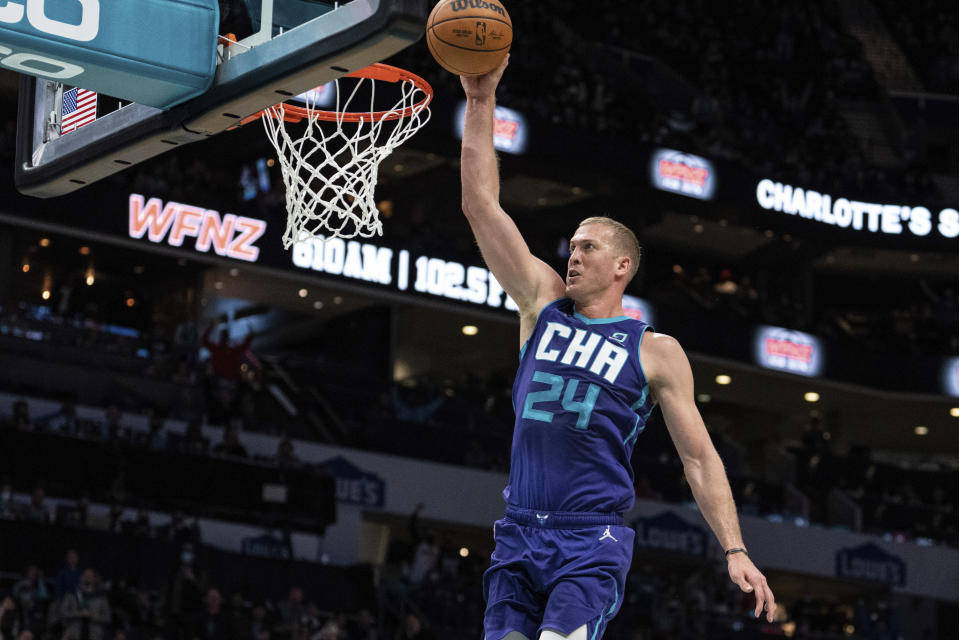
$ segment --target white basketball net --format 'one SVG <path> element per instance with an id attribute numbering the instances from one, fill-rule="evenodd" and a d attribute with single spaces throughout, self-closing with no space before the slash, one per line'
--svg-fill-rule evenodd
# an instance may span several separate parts
<path id="1" fill-rule="evenodd" d="M 403 96 L 379 121 L 373 121 L 373 102 L 376 80 L 360 79 L 345 101 L 341 101 L 340 80 L 336 81 L 336 121 L 326 122 L 329 134 L 321 128 L 322 121 L 314 116 L 322 111 L 315 108 L 316 94 L 307 94 L 306 130 L 297 137 L 288 132 L 282 103 L 264 111 L 262 119 L 269 138 L 277 152 L 286 189 L 287 226 L 283 239 L 283 247 L 288 250 L 297 242 L 315 237 L 368 238 L 383 233 L 374 196 L 380 163 L 428 122 L 431 112 L 426 104 L 415 107 L 427 94 L 408 79 L 399 84 Z M 362 85 L 370 82 L 371 106 L 360 123 L 343 122 L 343 113 L 351 111 L 350 104 Z M 413 109 L 411 115 L 394 119 L 388 117 L 403 113 L 407 108 Z"/>

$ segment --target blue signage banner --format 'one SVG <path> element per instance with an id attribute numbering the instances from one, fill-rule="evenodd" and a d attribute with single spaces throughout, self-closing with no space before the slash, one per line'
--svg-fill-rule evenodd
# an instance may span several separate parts
<path id="1" fill-rule="evenodd" d="M 905 586 L 906 580 L 906 563 L 900 558 L 887 552 L 874 543 L 868 543 L 852 548 L 841 548 L 836 554 L 836 575 L 840 577 L 857 579 L 899 587 Z"/>
<path id="2" fill-rule="evenodd" d="M 650 548 L 697 556 L 705 556 L 707 552 L 707 545 L 708 537 L 706 531 L 701 527 L 691 524 L 681 517 L 668 511 L 649 517 L 640 517 L 634 520 L 632 524 L 635 530 L 635 543 L 637 547 Z"/>
<path id="3" fill-rule="evenodd" d="M 247 555 L 256 556 L 269 558 L 290 559 L 290 548 L 281 540 L 269 534 L 265 534 L 261 536 L 242 539 L 242 554 Z"/>
<path id="4" fill-rule="evenodd" d="M 340 502 L 368 507 L 383 507 L 385 502 L 385 481 L 376 474 L 364 471 L 341 455 L 319 464 L 332 472 L 336 480 L 336 499 Z"/>
<path id="5" fill-rule="evenodd" d="M 216 48 L 219 25 L 219 0 L 8 0 L 0 8 L 0 65 L 17 72 L 99 92 L 165 110 L 204 92 L 212 85 L 216 65 Z"/>

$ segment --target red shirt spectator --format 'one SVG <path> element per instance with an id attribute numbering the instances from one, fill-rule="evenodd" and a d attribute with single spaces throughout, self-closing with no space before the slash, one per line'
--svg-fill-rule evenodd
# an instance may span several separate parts
<path id="1" fill-rule="evenodd" d="M 213 327 L 211 325 L 203 334 L 203 345 L 210 351 L 210 362 L 214 376 L 220 378 L 228 380 L 238 380 L 241 375 L 241 367 L 242 361 L 252 342 L 254 335 L 252 330 L 241 343 L 232 347 L 229 342 L 229 333 L 227 329 L 220 330 L 219 343 L 214 343 L 209 339 Z"/>

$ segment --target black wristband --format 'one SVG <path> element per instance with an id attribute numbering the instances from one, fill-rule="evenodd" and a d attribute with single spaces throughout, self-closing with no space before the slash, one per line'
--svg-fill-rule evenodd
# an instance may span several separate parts
<path id="1" fill-rule="evenodd" d="M 742 553 L 748 555 L 747 549 L 738 547 L 736 548 L 731 548 L 725 551 L 725 556 L 728 558 L 729 555 L 735 553 Z"/>

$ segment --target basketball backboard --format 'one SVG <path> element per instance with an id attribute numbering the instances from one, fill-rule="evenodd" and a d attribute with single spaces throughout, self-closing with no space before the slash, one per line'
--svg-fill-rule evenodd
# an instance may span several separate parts
<path id="1" fill-rule="evenodd" d="M 312 0 L 221 0 L 221 34 L 230 31 L 237 36 L 237 43 L 222 49 L 212 87 L 201 95 L 166 110 L 133 103 L 106 114 L 82 128 L 61 136 L 59 115 L 64 87 L 60 83 L 28 76 L 21 78 L 17 144 L 16 185 L 21 192 L 42 198 L 63 195 L 177 147 L 213 136 L 237 125 L 241 119 L 277 103 L 393 55 L 418 40 L 424 31 L 427 9 L 427 0 L 350 0 L 343 2 Z"/>

